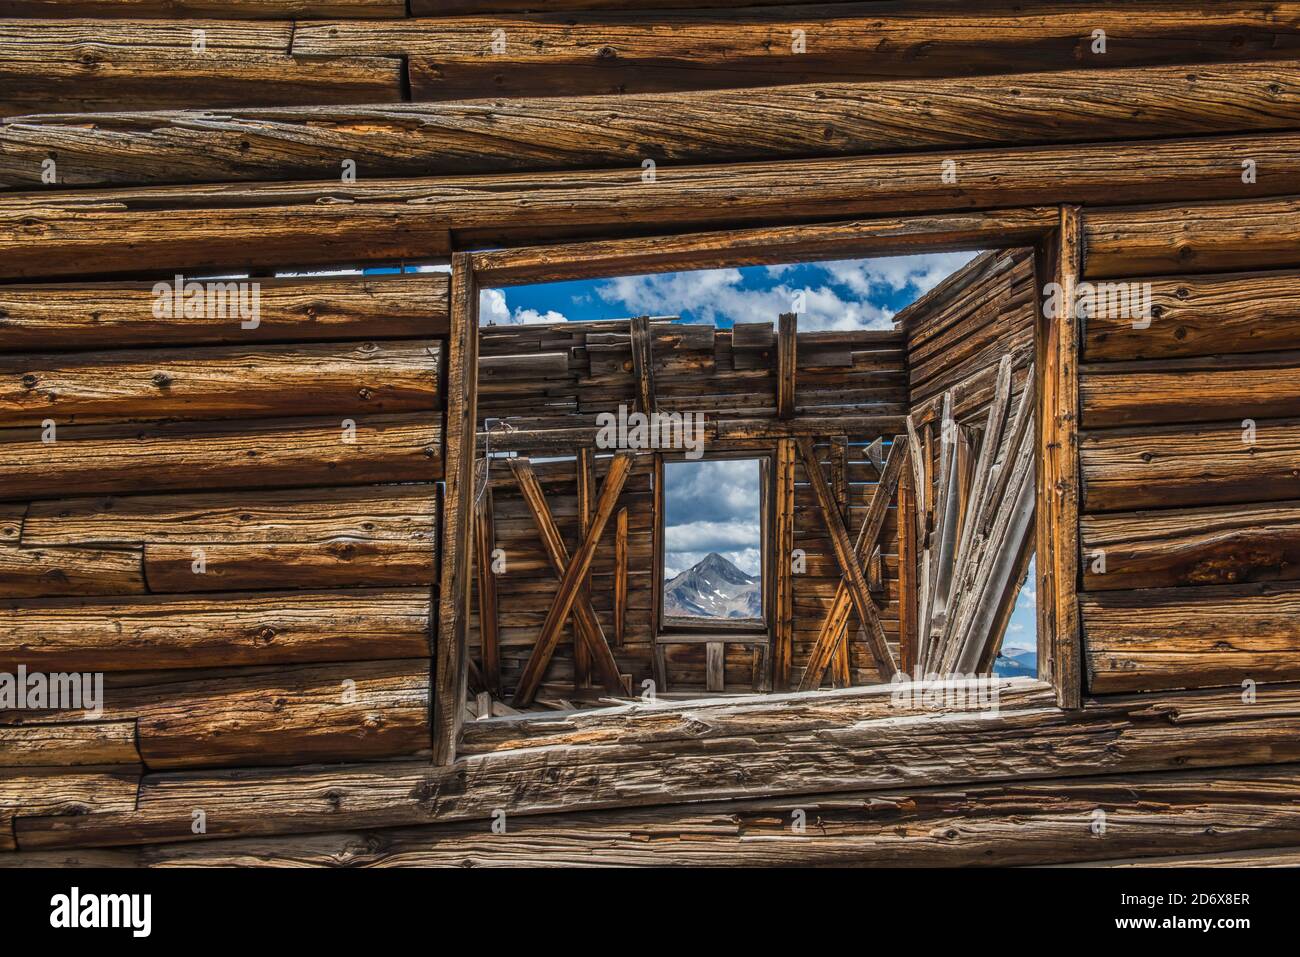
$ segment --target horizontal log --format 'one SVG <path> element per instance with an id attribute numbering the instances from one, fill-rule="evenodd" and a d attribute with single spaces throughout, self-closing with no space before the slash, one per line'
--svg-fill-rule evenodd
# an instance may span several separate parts
<path id="1" fill-rule="evenodd" d="M 1300 470 L 1300 420 L 1259 420 L 1253 435 L 1239 423 L 1162 427 L 1153 426 L 1085 432 L 1080 434 L 1080 462 L 1083 487 L 1082 510 L 1091 512 L 1288 500 L 1295 496 Z"/>
<path id="2" fill-rule="evenodd" d="M 112 549 L 70 546 L 66 547 L 40 548 L 0 545 L 0 597 L 11 598 L 69 595 L 141 594 L 146 590 L 140 549 Z"/>
<path id="3" fill-rule="evenodd" d="M 1080 613 L 1090 689 L 1097 693 L 1224 685 L 1242 688 L 1245 682 L 1286 681 L 1300 676 L 1300 587 L 1287 582 L 1102 592 L 1080 595 Z"/>
<path id="4" fill-rule="evenodd" d="M 1300 96 L 1291 70 L 1281 63 L 1261 62 L 1039 73 L 997 77 L 844 83 L 632 95 L 538 98 L 531 89 L 521 98 L 504 98 L 493 88 L 491 102 L 392 104 L 379 107 L 314 107 L 26 116 L 0 124 L 0 187 L 44 188 L 42 160 L 57 151 L 57 183 L 66 186 L 220 182 L 334 178 L 348 159 L 368 178 L 452 173 L 638 166 L 648 156 L 663 164 L 867 154 L 892 150 L 1094 140 L 1102 127 L 1114 139 L 1288 129 L 1300 125 Z"/>
<path id="5" fill-rule="evenodd" d="M 248 19 L 302 19 L 343 17 L 356 18 L 379 17 L 402 17 L 406 15 L 405 0 L 8 0 L 5 11 L 9 17 L 129 17 Z"/>
<path id="6" fill-rule="evenodd" d="M 1241 162 L 1249 158 L 1268 171 L 1269 192 L 1300 192 L 1300 133 L 1087 145 L 970 150 L 959 154 L 907 154 L 662 169 L 652 190 L 643 189 L 638 170 L 511 174 L 335 183 L 270 184 L 11 194 L 0 198 L 0 276 L 14 278 L 138 270 L 142 261 L 161 271 L 214 265 L 229 268 L 297 262 L 305 266 L 354 260 L 360 248 L 370 258 L 425 258 L 447 254 L 447 232 L 455 229 L 459 245 L 517 245 L 530 239 L 554 240 L 593 229 L 648 232 L 749 223 L 779 216 L 784 220 L 1060 203 L 1179 201 L 1255 196 L 1262 187 L 1241 182 Z M 957 183 L 943 183 L 943 163 L 957 162 Z"/>
<path id="7" fill-rule="evenodd" d="M 42 442 L 42 427 L 0 430 L 0 495 L 12 498 L 52 498 L 73 491 L 84 493 L 232 487 L 355 484 L 400 480 L 432 481 L 442 477 L 442 440 L 439 414 L 417 414 L 328 419 L 257 420 L 244 422 L 178 423 L 142 426 L 102 425 L 58 427 L 56 442 Z M 345 421 L 355 423 L 355 442 L 346 442 L 344 436 L 353 434 Z"/>
<path id="8" fill-rule="evenodd" d="M 60 499 L 30 503 L 20 529 L 24 545 L 134 545 L 170 543 L 215 544 L 327 543 L 338 540 L 421 544 L 431 548 L 436 539 L 436 499 L 431 484 L 362 486 L 341 488 L 228 491 L 213 493 Z"/>
<path id="9" fill-rule="evenodd" d="M 439 379 L 442 351 L 438 340 L 299 345 L 202 347 L 182 350 L 147 350 L 0 357 L 0 422 L 8 426 L 39 425 L 45 418 L 67 423 L 151 419 L 237 419 L 336 414 L 340 415 L 429 411 L 440 409 Z"/>
<path id="10" fill-rule="evenodd" d="M 1293 765 L 1232 770 L 1131 775 L 707 803 L 523 818 L 502 834 L 493 834 L 479 822 L 291 837 L 239 839 L 151 846 L 115 852 L 120 857 L 76 859 L 56 852 L 26 852 L 0 858 L 0 867 L 69 866 L 284 866 L 345 867 L 368 866 L 740 866 L 999 866 L 1090 861 L 1122 855 L 1216 854 L 1268 861 L 1275 852 L 1250 849 L 1300 838 L 1300 771 Z M 798 811 L 807 818 L 807 831 L 796 832 L 790 824 Z M 1094 825 L 1098 808 L 1105 812 L 1106 832 L 1100 837 Z"/>
<path id="11" fill-rule="evenodd" d="M 415 338 L 445 335 L 448 330 L 448 274 L 432 274 L 296 279 L 257 279 L 259 313 L 256 327 L 247 330 L 239 317 L 184 316 L 154 317 L 154 283 L 0 286 L 0 325 L 6 352 L 72 350 L 171 345 L 194 345 L 286 341 Z"/>
<path id="12" fill-rule="evenodd" d="M 21 815 L 85 815 L 95 812 L 131 812 L 136 805 L 136 794 L 141 775 L 138 767 L 117 765 L 101 767 L 85 766 L 70 770 L 62 767 L 31 767 L 9 770 L 0 775 L 0 822 Z M 0 823 L 0 835 L 7 830 Z"/>
<path id="13" fill-rule="evenodd" d="M 290 22 L 250 22 L 211 20 L 48 20 L 0 21 L 0 114 L 114 109 L 127 101 L 140 109 L 402 101 L 403 69 L 397 57 L 334 57 L 306 60 L 289 54 L 294 25 Z M 200 41 L 193 31 L 203 30 Z"/>
<path id="14" fill-rule="evenodd" d="M 1300 201 L 1294 197 L 1232 202 L 1180 203 L 1120 209 L 1090 209 L 1084 213 L 1085 277 L 1091 279 L 1147 276 L 1300 266 Z"/>
<path id="15" fill-rule="evenodd" d="M 1300 579 L 1300 502 L 1291 501 L 1268 505 L 1241 505 L 1080 516 L 1081 554 L 1079 564 L 1083 573 L 1083 590 L 1094 591 Z"/>
<path id="16" fill-rule="evenodd" d="M 345 590 L 310 592 L 259 592 L 196 596 L 140 596 L 108 600 L 85 599 L 11 600 L 0 603 L 0 668 L 11 671 L 21 663 L 34 671 L 126 671 L 401 658 L 428 655 L 430 596 L 428 587 L 390 590 Z"/>
<path id="17" fill-rule="evenodd" d="M 402 586 L 435 583 L 437 563 L 432 543 L 338 540 L 320 543 L 218 544 L 169 543 L 149 544 L 144 547 L 144 576 L 152 592 L 228 591 L 273 588 L 343 588 L 367 586 Z M 202 573 L 195 573 L 196 555 L 202 554 Z"/>
<path id="18" fill-rule="evenodd" d="M 512 817 L 682 802 L 835 793 L 903 787 L 936 787 L 968 782 L 1115 774 L 1300 761 L 1300 697 L 1292 687 L 1264 688 L 1251 706 L 1222 691 L 1140 696 L 1089 702 L 1077 712 L 1048 707 L 1002 708 L 995 714 L 893 717 L 859 721 L 832 730 L 690 740 L 650 746 L 573 744 L 467 757 L 444 769 L 423 761 L 218 772 L 184 772 L 145 776 L 134 812 L 21 818 L 14 823 L 20 849 L 90 847 L 194 840 L 186 808 L 206 808 L 209 838 L 471 821 L 485 828 L 496 808 Z M 1036 735 L 1051 735 L 1054 746 L 1047 750 L 1033 740 Z"/>
<path id="19" fill-rule="evenodd" d="M 90 765 L 138 765 L 142 762 L 136 744 L 136 725 L 134 721 L 114 721 L 14 726 L 0 726 L 0 768 L 25 767 L 60 767 Z"/>
<path id="20" fill-rule="evenodd" d="M 388 661 L 356 661 L 325 666 L 292 667 L 240 677 L 183 682 L 166 686 L 164 697 L 139 711 L 139 747 L 146 765 L 153 769 L 206 766 L 300 764 L 317 761 L 372 759 L 420 754 L 429 750 L 429 658 Z"/>
<path id="21" fill-rule="evenodd" d="M 1084 365 L 1080 371 L 1079 397 L 1082 427 L 1091 428 L 1292 417 L 1300 416 L 1300 352 L 1276 352 L 1267 354 L 1220 357 L 1203 357 Z M 1300 346 L 1299 337 L 1291 345 Z"/>
<path id="22" fill-rule="evenodd" d="M 1265 352 L 1295 349 L 1300 343 L 1300 273 L 1289 271 L 1157 278 L 1145 281 L 1150 283 L 1150 318 L 1136 318 L 1128 314 L 1098 286 L 1097 307 L 1090 311 L 1082 330 L 1082 357 L 1085 363 Z"/>
<path id="23" fill-rule="evenodd" d="M 551 95 L 707 88 L 733 88 L 836 77 L 958 76 L 1031 71 L 1071 66 L 1116 67 L 1202 60 L 1238 59 L 1264 51 L 1273 56 L 1290 55 L 1297 46 L 1297 13 L 1291 6 L 1211 8 L 1176 2 L 1150 2 L 1139 5 L 1095 4 L 1085 9 L 1061 3 L 1043 11 L 1002 4 L 982 6 L 979 13 L 955 18 L 946 4 L 873 3 L 790 10 L 750 10 L 742 19 L 715 11 L 551 14 L 423 20 L 303 23 L 294 34 L 292 52 L 297 56 L 402 55 L 409 57 L 412 97 L 418 100 L 533 93 L 544 88 Z M 495 29 L 505 29 L 505 48 L 488 55 L 484 45 Z M 1101 28 L 1109 34 L 1104 54 L 1093 49 L 1092 31 Z M 806 47 L 796 50 L 797 30 L 804 31 Z"/>

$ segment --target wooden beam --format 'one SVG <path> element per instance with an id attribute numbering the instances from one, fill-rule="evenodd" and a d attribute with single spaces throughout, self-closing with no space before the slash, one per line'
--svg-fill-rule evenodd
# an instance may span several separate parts
<path id="1" fill-rule="evenodd" d="M 867 636 L 867 642 L 881 674 L 891 679 L 898 670 L 889 648 L 858 559 L 859 550 L 850 539 L 815 455 L 811 439 L 802 438 L 795 440 L 801 459 L 822 513 L 842 576 L 839 588 L 847 591 L 849 599 Z M 816 645 L 800 685 L 800 690 L 809 690 L 818 686 L 836 640 L 843 636 L 827 626 L 831 617 L 829 611 Z M 902 450 L 906 450 L 906 440 L 902 436 L 895 438 Z M 869 530 L 864 520 L 863 533 Z M 887 504 L 889 492 L 882 497 Z M 886 511 L 886 505 L 881 505 L 880 512 Z M 843 615 L 845 625 L 847 629 L 847 615 Z M 866 518 L 871 519 L 871 507 Z M 872 543 L 860 542 L 864 547 Z"/>
<path id="2" fill-rule="evenodd" d="M 595 496 L 594 451 L 589 446 L 577 450 L 575 462 L 579 540 L 585 537 L 590 525 L 591 513 Z M 576 615 L 573 620 L 574 634 L 573 655 L 575 690 L 587 689 L 591 682 L 591 657 L 585 640 L 579 636 L 580 624 Z M 583 579 L 583 588 L 590 592 L 590 575 Z M 567 561 L 560 561 L 557 573 L 561 576 Z"/>
<path id="3" fill-rule="evenodd" d="M 898 488 L 897 523 L 897 548 L 899 559 L 898 567 L 899 645 L 900 668 L 905 675 L 910 675 L 916 664 L 916 636 L 918 601 L 917 570 L 917 513 L 915 469 L 905 467 L 900 473 Z M 909 449 L 918 449 L 912 432 L 909 428 Z M 919 454 L 914 450 L 909 457 L 914 463 Z"/>
<path id="4" fill-rule="evenodd" d="M 587 572 L 604 528 L 613 512 L 632 465 L 634 455 L 628 452 L 618 452 L 612 458 L 598 498 L 591 526 L 566 568 L 553 602 L 519 680 L 513 702 L 516 707 L 531 703 L 539 686 L 564 624 L 581 592 L 581 583 Z M 621 680 L 614 683 L 621 688 Z"/>
<path id="5" fill-rule="evenodd" d="M 439 607 L 433 682 L 433 763 L 444 766 L 453 763 L 463 718 L 468 672 L 468 638 L 473 532 L 471 520 L 473 512 L 479 331 L 477 286 L 468 255 L 453 256 L 445 431 L 448 464 L 445 477 Z"/>
<path id="6" fill-rule="evenodd" d="M 1036 362 L 1042 385 L 1036 392 L 1040 438 L 1037 542 L 1038 606 L 1051 608 L 1050 619 L 1039 618 L 1039 661 L 1051 660 L 1051 677 L 1061 708 L 1079 708 L 1082 694 L 1081 644 L 1078 602 L 1079 572 L 1080 455 L 1079 448 L 1079 373 L 1080 335 L 1075 292 L 1082 273 L 1082 228 L 1079 208 L 1063 205 L 1055 244 L 1040 248 L 1036 274 L 1055 285 L 1060 295 L 1053 316 L 1040 307 Z"/>
<path id="7" fill-rule="evenodd" d="M 628 514 L 627 507 L 619 508 L 616 519 L 615 546 L 614 605 L 614 620 L 615 646 L 622 648 L 625 640 L 628 599 Z"/>
<path id="8" fill-rule="evenodd" d="M 630 319 L 630 334 L 634 373 L 637 385 L 637 397 L 640 411 L 648 415 L 656 411 L 656 403 L 653 367 L 653 352 L 650 333 L 649 316 L 640 316 Z"/>
<path id="9" fill-rule="evenodd" d="M 488 478 L 489 458 L 483 457 L 477 461 L 475 477 L 475 530 L 474 561 L 477 572 L 477 579 L 480 656 L 482 660 L 482 673 L 488 690 L 494 697 L 501 698 L 498 634 L 498 604 L 495 572 L 493 566 L 496 541 L 491 487 Z"/>
<path id="10" fill-rule="evenodd" d="M 522 456 L 508 459 L 525 502 L 537 528 L 546 555 L 557 578 L 563 583 L 571 563 L 570 555 L 556 524 L 530 460 Z M 611 694 L 621 696 L 623 688 L 619 669 L 590 600 L 588 577 L 585 573 L 579 580 L 573 606 L 575 645 L 582 644 L 587 655 L 587 661 L 596 665 L 603 683 Z M 579 540 L 585 543 L 591 531 L 591 524 L 587 523 Z M 542 662 L 539 674 L 544 674 L 546 662 Z M 519 704 L 521 700 L 517 690 L 514 701 Z"/>
<path id="11" fill-rule="evenodd" d="M 792 312 L 779 315 L 777 338 L 776 342 L 777 414 L 780 419 L 787 420 L 794 418 L 797 371 L 797 315 Z"/>
<path id="12" fill-rule="evenodd" d="M 794 439 L 777 440 L 774 461 L 773 510 L 773 629 L 772 686 L 775 691 L 789 691 L 792 676 L 794 643 L 793 568 L 795 543 L 794 516 L 795 469 L 796 453 Z"/>

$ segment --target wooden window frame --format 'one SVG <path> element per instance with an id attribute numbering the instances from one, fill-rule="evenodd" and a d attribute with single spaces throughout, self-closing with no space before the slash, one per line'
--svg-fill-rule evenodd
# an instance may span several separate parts
<path id="1" fill-rule="evenodd" d="M 1080 211 L 1075 205 L 869 219 L 838 223 L 760 227 L 643 238 L 597 240 L 452 255 L 452 266 L 441 572 L 432 703 L 433 763 L 445 765 L 455 761 L 466 691 L 472 536 L 471 512 L 476 430 L 479 289 L 659 272 L 984 249 L 1031 247 L 1035 250 L 1035 286 L 1040 295 L 1047 282 L 1059 283 L 1067 308 L 1062 316 L 1047 316 L 1041 294 L 1035 328 L 1036 410 L 1036 529 L 1039 678 L 1019 680 L 1022 686 L 1054 691 L 1058 707 L 1071 710 L 1082 706 L 1082 655 L 1078 605 L 1078 328 L 1072 293 L 1082 273 Z M 729 704 L 770 701 L 775 710 L 792 695 L 728 698 Z M 665 703 L 647 710 L 698 710 L 700 704 Z M 889 694 L 890 686 L 851 690 L 864 695 Z M 826 694 L 813 690 L 797 696 Z"/>

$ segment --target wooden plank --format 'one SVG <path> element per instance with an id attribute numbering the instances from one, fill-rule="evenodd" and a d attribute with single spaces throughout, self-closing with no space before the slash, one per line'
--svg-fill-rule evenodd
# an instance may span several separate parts
<path id="1" fill-rule="evenodd" d="M 476 581 L 478 601 L 478 632 L 482 672 L 489 692 L 497 698 L 501 698 L 500 661 L 498 627 L 498 600 L 494 564 L 497 545 L 494 519 L 492 490 L 488 481 L 489 458 L 480 458 L 476 467 L 475 490 L 475 528 L 474 561 L 477 574 Z"/>
<path id="2" fill-rule="evenodd" d="M 635 456 L 627 452 L 618 452 L 611 460 L 602 485 L 590 526 L 579 547 L 567 564 L 549 612 L 517 685 L 513 701 L 516 706 L 532 702 L 560 635 L 563 624 L 581 595 L 583 579 L 587 573 L 603 530 L 614 510 Z"/>
<path id="3" fill-rule="evenodd" d="M 59 426 L 56 442 L 43 442 L 41 427 L 0 429 L 0 495 L 10 498 L 47 498 L 82 493 L 291 486 L 360 484 L 384 481 L 434 481 L 442 476 L 442 428 L 425 413 L 389 416 L 359 416 L 342 420 L 311 418 L 221 422 L 190 422 L 143 425 Z"/>
<path id="4" fill-rule="evenodd" d="M 916 667 L 917 637 L 917 612 L 919 600 L 917 577 L 918 550 L 917 545 L 917 511 L 915 469 L 910 467 L 901 469 L 898 486 L 898 524 L 897 540 L 899 604 L 899 665 L 904 675 L 910 675 Z M 916 450 L 918 446 L 909 429 L 909 448 Z M 914 452 L 908 456 L 914 463 L 919 456 Z"/>
<path id="5" fill-rule="evenodd" d="M 150 769 L 304 763 L 406 756 L 427 753 L 429 746 L 429 661 L 427 657 L 390 661 L 361 661 L 257 671 L 251 675 L 166 684 L 165 695 L 139 711 L 139 748 Z"/>
<path id="6" fill-rule="evenodd" d="M 1297 472 L 1300 468 L 1300 419 L 1260 420 L 1253 434 L 1237 422 L 1178 426 L 1153 426 L 1085 432 L 1080 441 L 1084 511 L 1092 512 L 1284 501 L 1295 497 Z"/>
<path id="7" fill-rule="evenodd" d="M 146 590 L 141 551 L 137 549 L 113 549 L 82 547 L 37 548 L 0 545 L 0 598 L 23 598 L 66 595 L 92 595 L 141 594 Z"/>
<path id="8" fill-rule="evenodd" d="M 977 15 L 954 18 L 946 8 L 918 11 L 912 4 L 867 4 L 821 8 L 805 48 L 792 55 L 797 30 L 808 29 L 810 21 L 789 10 L 752 10 L 742 19 L 710 11 L 611 14 L 523 15 L 504 20 L 485 17 L 305 23 L 295 32 L 292 52 L 297 56 L 404 55 L 410 57 L 413 98 L 442 100 L 485 95 L 487 91 L 519 95 L 544 87 L 552 95 L 620 93 L 699 88 L 734 88 L 782 82 L 796 83 L 824 77 L 870 79 L 904 76 L 965 76 L 1012 71 L 1031 72 L 1065 62 L 1092 67 L 1127 67 L 1189 60 L 1233 60 L 1265 51 L 1272 56 L 1287 55 L 1296 45 L 1296 15 L 1287 2 L 1271 9 L 1236 7 L 1206 9 L 1189 3 L 1147 2 L 1138 7 L 1104 4 L 1083 9 L 1060 5 L 1048 15 L 1003 3 L 982 7 Z M 508 24 L 507 48 L 495 57 L 484 57 L 483 37 Z M 1104 55 L 1092 49 L 1091 30 L 1104 28 L 1109 38 Z"/>
<path id="9" fill-rule="evenodd" d="M 705 682 L 706 690 L 710 692 L 722 692 L 725 688 L 725 677 L 724 673 L 725 661 L 725 644 L 717 641 L 705 642 L 706 660 L 706 678 Z"/>
<path id="10" fill-rule="evenodd" d="M 205 20 L 52 20 L 10 20 L 0 24 L 0 75 L 4 80 L 0 109 L 6 115 L 43 112 L 111 110 L 126 102 L 140 109 L 392 102 L 402 101 L 402 65 L 399 58 L 330 56 L 313 60 L 290 54 L 294 23 Z M 201 41 L 193 31 L 203 30 Z"/>
<path id="11" fill-rule="evenodd" d="M 773 588 L 772 687 L 774 691 L 785 691 L 791 688 L 794 647 L 794 573 L 795 551 L 794 502 L 796 454 L 794 439 L 781 439 L 776 442 L 772 507 L 773 563 Z"/>
<path id="12" fill-rule="evenodd" d="M 136 745 L 136 723 L 132 721 L 106 721 L 69 724 L 43 724 L 23 726 L 0 726 L 0 767 L 65 767 L 87 765 L 138 765 L 142 762 Z"/>
<path id="13" fill-rule="evenodd" d="M 784 313 L 779 316 L 776 346 L 777 416 L 785 421 L 794 417 L 795 413 L 797 366 L 797 316 L 793 313 Z"/>
<path id="14" fill-rule="evenodd" d="M 595 477 L 594 454 L 591 448 L 578 449 L 575 461 L 578 523 L 579 539 L 584 538 L 589 528 L 595 493 Z M 591 656 L 585 641 L 577 636 L 577 631 L 581 626 L 576 615 L 573 620 L 575 639 L 573 647 L 573 659 L 575 691 L 589 687 L 591 682 Z M 558 564 L 557 572 L 561 577 L 567 561 L 561 560 Z M 583 587 L 590 593 L 590 575 L 583 580 Z"/>
<path id="15" fill-rule="evenodd" d="M 1040 481 L 1037 511 L 1047 519 L 1038 525 L 1037 558 L 1039 604 L 1052 603 L 1051 625 L 1044 633 L 1040 616 L 1039 659 L 1052 658 L 1051 676 L 1061 707 L 1074 708 L 1080 706 L 1082 681 L 1078 595 L 1079 571 L 1078 556 L 1080 500 L 1079 373 L 1080 332 L 1075 293 L 1082 274 L 1083 234 L 1079 208 L 1064 205 L 1054 247 L 1043 250 L 1038 275 L 1049 276 L 1061 294 L 1055 316 L 1040 310 L 1036 360 L 1042 386 L 1035 391 L 1038 403 Z"/>
<path id="16" fill-rule="evenodd" d="M 4 279 L 138 270 L 143 260 L 158 269 L 356 262 L 356 249 L 365 249 L 370 260 L 446 256 L 451 229 L 461 245 L 517 245 L 531 239 L 551 241 L 600 227 L 602 231 L 681 231 L 692 225 L 710 228 L 798 217 L 804 219 L 1060 203 L 1191 201 L 1255 196 L 1259 187 L 1223 173 L 1248 158 L 1269 171 L 1270 190 L 1300 192 L 1300 132 L 1162 141 L 1159 151 L 1144 143 L 972 150 L 962 154 L 960 183 L 936 188 L 936 172 L 947 157 L 923 153 L 752 163 L 739 180 L 732 165 L 676 167 L 650 190 L 621 170 L 447 177 L 243 186 L 151 187 L 80 194 L 68 191 L 10 195 L 0 199 L 0 266 Z"/>
<path id="17" fill-rule="evenodd" d="M 11 670 L 21 663 L 36 671 L 120 671 L 194 668 L 412 657 L 426 653 L 430 611 L 427 588 L 381 590 L 359 589 L 309 592 L 245 592 L 197 596 L 161 595 L 130 596 L 112 599 L 75 598 L 10 600 L 0 603 L 0 660 Z"/>
<path id="18" fill-rule="evenodd" d="M 140 419 L 225 419 L 337 414 L 350 415 L 437 410 L 440 406 L 438 387 L 442 350 L 439 340 L 244 347 L 232 346 L 155 350 L 7 356 L 0 357 L 0 421 L 9 426 L 38 425 L 45 419 L 72 423 Z"/>
<path id="19" fill-rule="evenodd" d="M 951 394 L 945 392 L 939 430 L 939 450 L 933 487 L 934 507 L 931 514 L 931 530 L 927 543 L 927 571 L 926 604 L 921 611 L 921 633 L 924 652 L 923 662 L 925 673 L 937 672 L 937 657 L 941 650 L 938 635 L 949 594 L 952 554 L 955 537 L 957 484 L 956 476 L 959 429 L 954 419 Z"/>
<path id="20" fill-rule="evenodd" d="M 47 15 L 62 17 L 130 18 L 151 17 L 238 19 L 292 19 L 405 17 L 406 11 L 404 0 L 8 0 L 5 15 L 15 17 L 39 17 Z"/>
<path id="21" fill-rule="evenodd" d="M 1249 504 L 1188 509 L 1172 509 L 1082 516 L 1080 524 L 1080 563 L 1085 591 L 1102 591 L 1300 579 L 1300 501 L 1261 505 Z"/>
<path id="22" fill-rule="evenodd" d="M 447 334 L 448 276 L 438 273 L 387 276 L 257 279 L 257 325 L 236 316 L 178 315 L 155 317 L 153 311 L 154 283 L 86 283 L 59 285 L 0 285 L 0 322 L 7 352 L 183 345 L 208 345 L 275 341 L 424 338 Z"/>
<path id="23" fill-rule="evenodd" d="M 529 460 L 521 457 L 507 459 L 538 531 L 552 571 L 563 586 L 572 560 Z M 588 654 L 588 664 L 595 664 L 606 690 L 618 696 L 623 690 L 619 667 L 610 649 L 597 615 L 591 605 L 588 576 L 584 574 L 579 580 L 573 604 L 573 618 L 576 640 L 584 643 Z M 594 514 L 584 524 L 579 541 L 586 543 L 596 518 Z M 543 661 L 538 674 L 544 674 L 545 666 Z"/>
<path id="24" fill-rule="evenodd" d="M 657 410 L 654 376 L 654 359 L 651 341 L 648 316 L 641 316 L 630 319 L 630 334 L 633 364 L 633 371 L 636 381 L 636 392 L 639 411 L 650 414 Z"/>
<path id="25" fill-rule="evenodd" d="M 1289 582 L 1095 592 L 1080 597 L 1090 690 L 1097 693 L 1225 685 L 1240 690 L 1245 682 L 1272 682 L 1293 679 L 1300 673 L 1300 588 Z"/>
<path id="26" fill-rule="evenodd" d="M 1139 318 L 1124 314 L 1117 299 L 1104 295 L 1102 286 L 1097 287 L 1097 307 L 1090 312 L 1084 329 L 1083 358 L 1088 363 L 1128 360 L 1148 360 L 1292 350 L 1300 343 L 1300 274 L 1296 270 L 1199 276 L 1163 277 L 1137 280 L 1150 284 L 1150 318 Z"/>
<path id="27" fill-rule="evenodd" d="M 226 491 L 207 493 L 56 499 L 23 505 L 22 538 L 23 545 L 127 545 L 185 543 L 234 545 L 315 544 L 345 540 L 378 543 L 417 543 L 430 548 L 436 540 L 437 500 L 430 484 L 411 484 L 312 489 Z"/>
<path id="28" fill-rule="evenodd" d="M 1084 368 L 1080 382 L 1081 425 L 1094 428 L 1292 417 L 1300 416 L 1300 351 L 1229 357 L 1199 357 L 1090 365 Z M 1299 337 L 1292 344 L 1300 346 Z"/>
<path id="29" fill-rule="evenodd" d="M 867 644 L 882 675 L 892 678 L 897 672 L 897 667 L 888 646 L 858 558 L 859 550 L 850 539 L 815 455 L 810 438 L 800 438 L 795 442 L 807 476 L 818 501 L 842 576 L 840 585 L 846 590 L 853 609 L 866 633 Z M 824 622 L 818 646 L 825 649 L 822 655 L 826 661 L 811 658 L 801 683 L 801 690 L 810 690 L 820 684 L 821 673 L 830 657 L 836 637 Z M 896 438 L 897 448 L 906 449 L 906 440 L 901 437 Z M 861 533 L 858 544 L 867 545 L 871 542 L 863 542 Z M 870 531 L 864 521 L 863 532 Z"/>
<path id="30" fill-rule="evenodd" d="M 473 537 L 470 520 L 474 495 L 474 470 L 478 388 L 476 371 L 479 351 L 478 288 L 469 256 L 457 254 L 452 261 L 451 309 L 448 354 L 446 433 L 447 468 L 442 501 L 444 505 L 440 560 L 440 584 L 432 708 L 433 764 L 450 765 L 455 759 L 467 687 L 469 614 Z"/>
<path id="31" fill-rule="evenodd" d="M 238 544 L 182 542 L 148 543 L 143 548 L 144 577 L 151 592 L 168 593 L 249 590 L 273 588 L 338 588 L 431 585 L 437 581 L 437 564 L 429 542 L 404 542 L 337 540 L 325 542 L 305 543 L 282 542 Z"/>
<path id="32" fill-rule="evenodd" d="M 1284 197 L 1233 202 L 1179 203 L 1118 209 L 1089 209 L 1085 216 L 1086 274 L 1087 279 L 1132 277 L 1300 266 L 1300 198 Z"/>
<path id="33" fill-rule="evenodd" d="M 619 508 L 616 518 L 615 548 L 614 603 L 614 620 L 615 646 L 622 648 L 625 640 L 628 603 L 628 515 L 627 507 Z"/>
<path id="34" fill-rule="evenodd" d="M 661 163 L 727 162 L 990 145 L 1094 140 L 1103 123 L 1109 139 L 1294 129 L 1300 122 L 1300 102 L 1289 94 L 1294 80 L 1287 64 L 1261 59 L 1253 62 L 1024 73 L 1006 76 L 839 82 L 832 76 L 807 85 L 557 98 L 503 96 L 493 88 L 491 102 L 254 108 L 139 112 L 35 115 L 0 125 L 0 187 L 42 188 L 42 162 L 56 149 L 58 184 L 71 186 L 335 179 L 348 158 L 367 176 L 390 177 L 553 169 L 634 168 L 647 156 Z"/>

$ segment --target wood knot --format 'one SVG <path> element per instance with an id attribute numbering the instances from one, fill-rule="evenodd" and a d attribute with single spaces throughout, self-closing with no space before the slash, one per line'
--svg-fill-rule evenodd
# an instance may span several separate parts
<path id="1" fill-rule="evenodd" d="M 20 381 L 24 388 L 31 389 L 35 387 L 39 380 L 34 374 L 24 374 Z"/>
<path id="2" fill-rule="evenodd" d="M 269 626 L 264 626 L 255 633 L 254 637 L 259 643 L 268 644 L 272 642 L 277 636 L 275 629 Z"/>
<path id="3" fill-rule="evenodd" d="M 168 374 L 164 372 L 157 372 L 152 377 L 152 381 L 154 385 L 160 388 L 168 388 L 173 382 L 173 378 Z"/>

